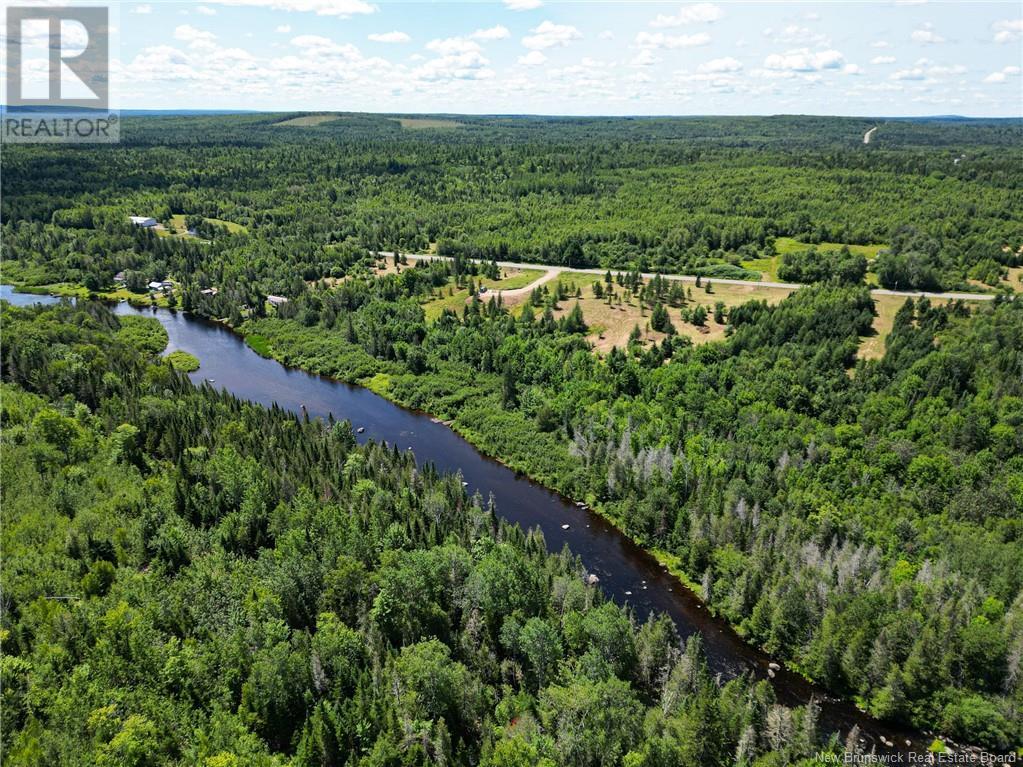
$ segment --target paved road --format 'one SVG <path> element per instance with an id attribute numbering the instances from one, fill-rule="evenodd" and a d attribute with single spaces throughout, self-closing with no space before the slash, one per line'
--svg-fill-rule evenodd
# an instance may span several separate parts
<path id="1" fill-rule="evenodd" d="M 565 271 L 603 276 L 609 270 L 593 268 L 574 268 L 552 265 L 522 262 L 498 261 L 497 265 L 504 268 L 537 269 L 546 271 L 544 275 L 526 287 L 501 292 L 506 298 L 527 293 Z M 958 292 L 903 291 L 875 288 L 870 291 L 875 295 L 899 296 L 916 298 L 923 297 L 951 300 L 988 301 L 995 299 L 995 294 Z M 708 278 L 712 283 L 721 284 L 796 290 L 805 285 L 795 283 L 717 278 Z M 645 272 L 641 275 L 646 281 L 656 276 L 671 280 L 696 283 L 696 276 Z M 426 254 L 402 254 L 409 260 L 453 260 L 449 257 Z M 393 252 L 380 251 L 377 255 L 389 258 L 393 257 Z M 617 276 L 621 270 L 611 270 L 613 275 Z"/>

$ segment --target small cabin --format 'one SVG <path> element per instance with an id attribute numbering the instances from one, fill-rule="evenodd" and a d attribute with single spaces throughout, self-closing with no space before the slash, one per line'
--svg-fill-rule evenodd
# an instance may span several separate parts
<path id="1" fill-rule="evenodd" d="M 124 271 L 120 271 L 114 275 L 114 281 L 120 283 L 124 283 L 126 280 L 126 276 Z"/>
<path id="2" fill-rule="evenodd" d="M 199 292 L 203 295 L 214 296 L 218 294 L 218 289 L 215 287 L 211 287 L 202 290 Z"/>
<path id="3" fill-rule="evenodd" d="M 285 297 L 274 295 L 268 295 L 267 300 L 272 306 L 277 307 L 284 304 L 288 302 L 288 299 Z"/>
<path id="4" fill-rule="evenodd" d="M 151 290 L 159 290 L 163 288 L 163 283 L 158 281 L 150 281 L 147 287 Z"/>
<path id="5" fill-rule="evenodd" d="M 135 216 L 130 216 L 131 223 L 136 226 L 148 228 L 157 226 L 158 222 L 153 217 Z"/>

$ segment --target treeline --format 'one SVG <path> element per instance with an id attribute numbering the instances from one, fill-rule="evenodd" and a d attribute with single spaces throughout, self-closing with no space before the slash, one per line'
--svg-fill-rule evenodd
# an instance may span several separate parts
<path id="1" fill-rule="evenodd" d="M 755 277 L 742 263 L 768 252 L 772 238 L 788 235 L 806 243 L 893 243 L 908 222 L 919 232 L 890 271 L 902 287 L 961 287 L 1023 263 L 1023 190 L 1018 122 L 892 123 L 890 144 L 862 146 L 862 121 L 800 118 L 736 120 L 730 133 L 721 120 L 564 120 L 467 118 L 463 127 L 441 131 L 403 131 L 393 119 L 349 115 L 315 128 L 279 126 L 284 116 L 240 116 L 129 119 L 117 147 L 11 147 L 2 182 L 3 256 L 25 281 L 73 281 L 98 290 L 123 269 L 245 295 L 292 294 L 296 281 L 340 276 L 369 250 L 425 251 L 434 243 L 441 253 L 487 260 L 513 259 L 569 265 L 696 273 L 722 277 Z M 132 213 L 166 221 L 178 214 L 195 224 L 199 238 L 147 236 L 126 224 Z M 228 220 L 247 229 L 231 234 L 204 219 Z M 953 138 L 957 150 L 932 146 Z"/>
<path id="2" fill-rule="evenodd" d="M 812 754 L 843 750 L 818 724 L 816 705 L 792 710 L 776 704 L 771 686 L 742 677 L 725 683 L 709 677 L 696 636 L 683 645 L 669 619 L 655 616 L 641 625 L 583 581 L 581 565 L 568 553 L 548 555 L 541 535 L 499 523 L 478 497 L 467 497 L 457 477 L 444 477 L 392 448 L 356 445 L 349 423 L 308 421 L 193 386 L 105 308 L 86 304 L 19 311 L 4 305 L 2 432 L 3 551 L 3 753 L 10 765 L 432 765 L 650 767 L 684 764 L 739 765 L 812 764 Z"/>
<path id="3" fill-rule="evenodd" d="M 291 308 L 295 319 L 254 319 L 241 327 L 280 360 L 351 381 L 372 380 L 375 389 L 398 401 L 448 419 L 480 448 L 567 495 L 594 503 L 640 543 L 661 552 L 700 587 L 707 602 L 748 637 L 838 693 L 855 699 L 874 714 L 1002 749 L 1020 741 L 1023 694 L 1023 539 L 1023 303 L 1000 300 L 979 310 L 909 301 L 898 314 L 882 361 L 855 361 L 860 336 L 870 333 L 874 305 L 865 287 L 820 286 L 800 290 L 775 307 L 756 301 L 729 310 L 727 341 L 695 347 L 676 335 L 650 347 L 634 341 L 600 359 L 590 352 L 580 311 L 555 321 L 554 305 L 571 306 L 572 297 L 552 294 L 514 316 L 494 301 L 475 301 L 428 324 L 412 296 L 392 294 L 397 277 L 300 296 Z M 653 286 L 632 286 L 654 300 Z"/>

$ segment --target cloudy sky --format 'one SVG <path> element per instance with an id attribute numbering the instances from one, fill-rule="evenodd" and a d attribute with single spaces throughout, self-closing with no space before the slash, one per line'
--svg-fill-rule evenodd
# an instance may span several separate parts
<path id="1" fill-rule="evenodd" d="M 1020 2 L 921 2 L 914 0 L 874 2 L 730 3 L 553 2 L 546 0 L 440 3 L 351 0 L 208 0 L 204 3 L 155 2 L 121 4 L 114 23 L 117 28 L 115 82 L 121 108 L 222 108 L 396 112 L 591 114 L 752 114 L 797 113 L 871 115 L 957 114 L 983 116 L 1023 116 L 1023 19 Z"/>

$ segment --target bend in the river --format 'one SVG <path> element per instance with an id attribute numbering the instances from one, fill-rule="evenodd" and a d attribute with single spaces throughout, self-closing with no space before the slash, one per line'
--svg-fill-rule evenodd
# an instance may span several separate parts
<path id="1" fill-rule="evenodd" d="M 857 725 L 870 750 L 924 753 L 929 742 L 923 735 L 877 721 L 844 700 L 836 699 L 744 641 L 726 622 L 710 615 L 700 599 L 664 568 L 657 560 L 604 518 L 539 485 L 480 452 L 450 428 L 425 414 L 406 410 L 367 389 L 287 367 L 254 353 L 235 332 L 215 323 L 170 310 L 137 308 L 122 302 L 113 308 L 116 314 L 156 316 L 169 333 L 168 351 L 182 349 L 200 358 L 201 368 L 190 375 L 193 381 L 224 389 L 241 399 L 267 406 L 275 405 L 297 414 L 351 421 L 360 442 L 373 440 L 413 451 L 418 461 L 433 463 L 441 472 L 460 473 L 469 493 L 479 492 L 483 498 L 494 497 L 498 515 L 525 528 L 542 529 L 549 551 L 558 552 L 566 545 L 599 580 L 600 585 L 613 600 L 632 609 L 640 621 L 653 612 L 664 612 L 674 620 L 682 637 L 700 632 L 711 672 L 729 678 L 745 672 L 770 680 L 780 703 L 800 706 L 815 697 L 821 708 L 821 728 L 846 734 Z M 56 302 L 57 298 L 13 293 L 8 286 L 0 286 L 0 297 L 21 305 Z"/>

